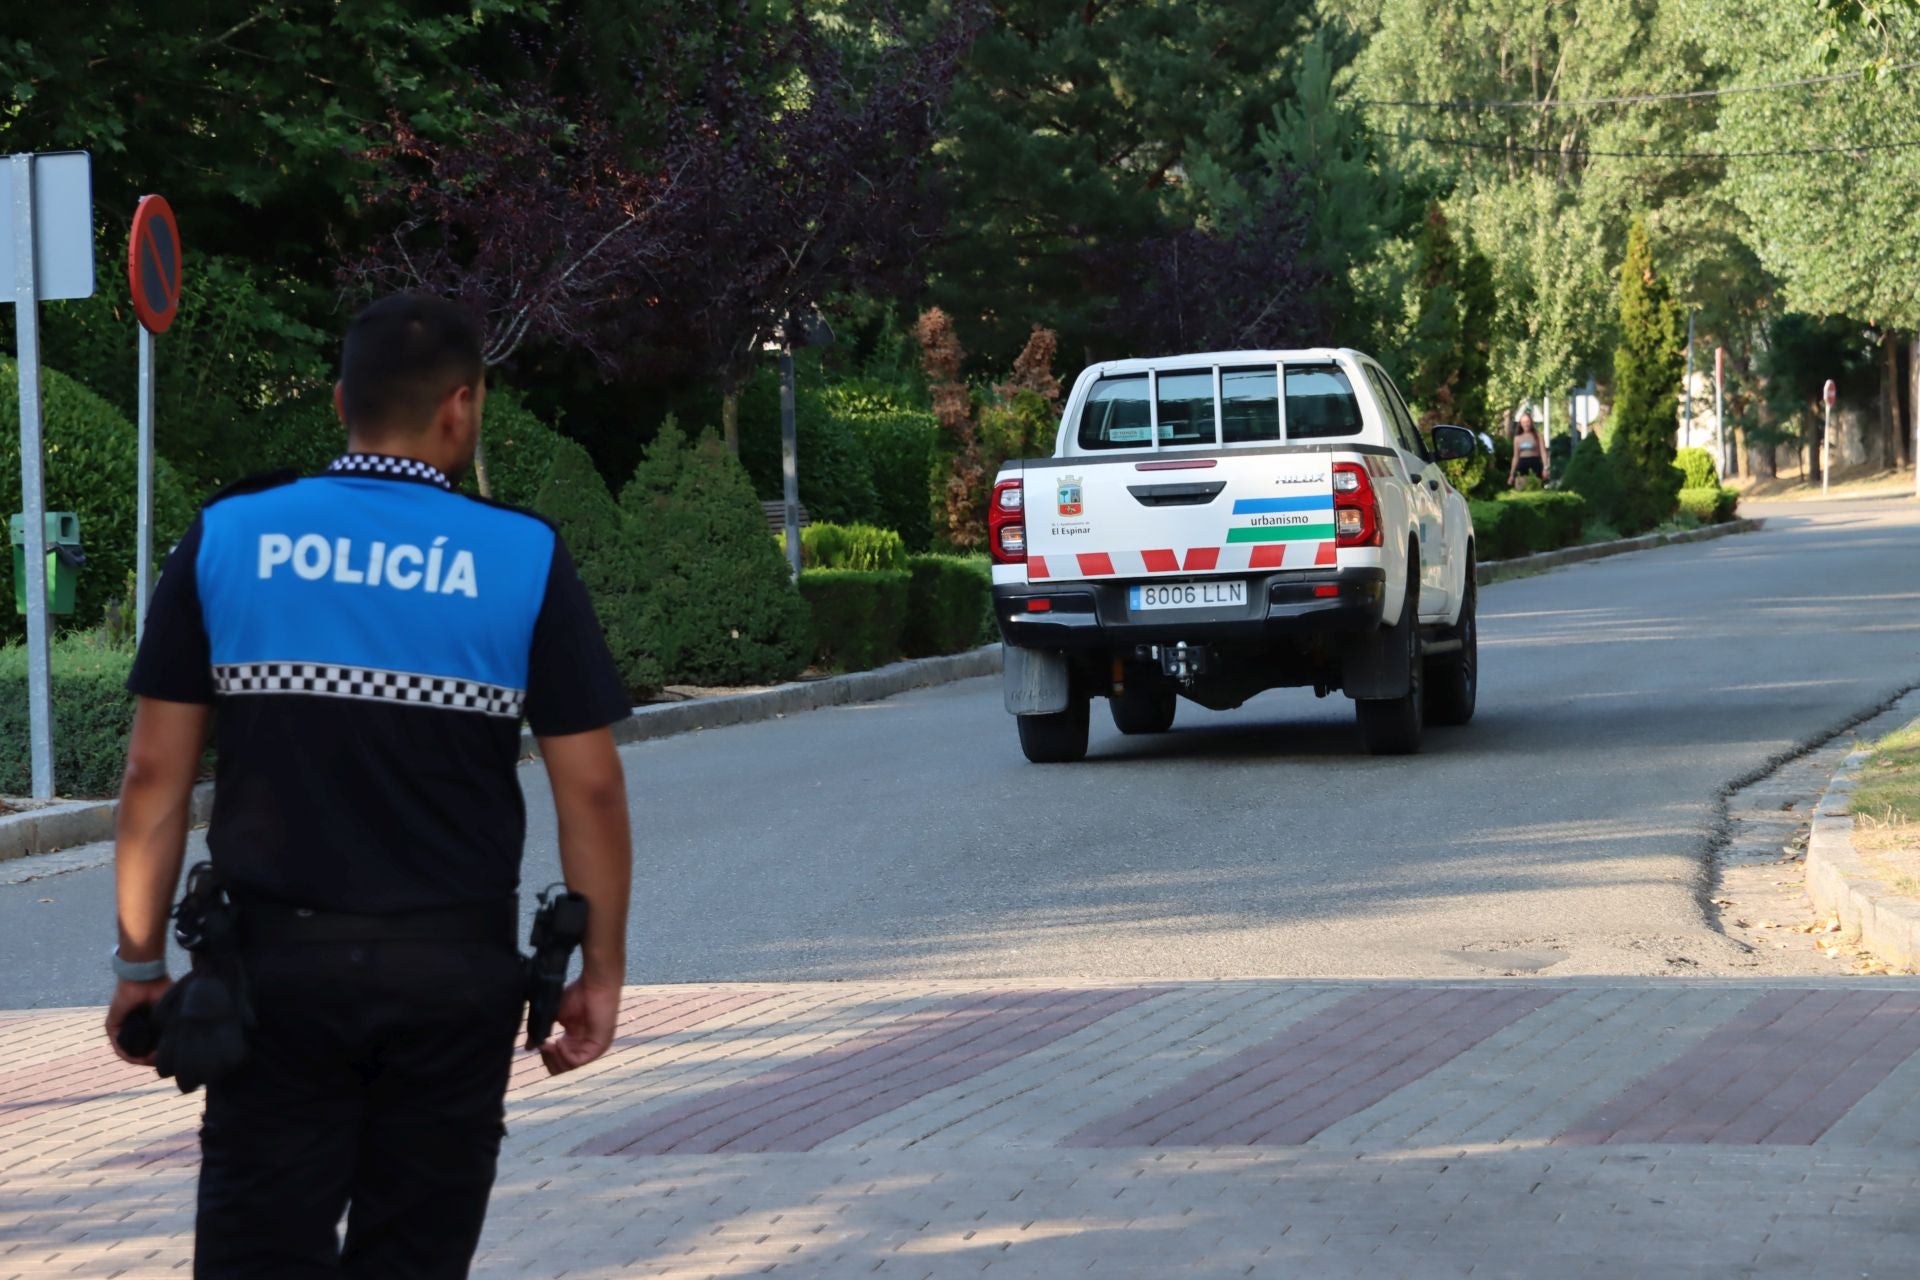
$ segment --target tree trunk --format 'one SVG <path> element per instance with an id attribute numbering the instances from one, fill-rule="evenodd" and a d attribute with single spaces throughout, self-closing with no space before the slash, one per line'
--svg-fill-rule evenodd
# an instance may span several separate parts
<path id="1" fill-rule="evenodd" d="M 1867 462 L 1883 466 L 1892 466 L 1898 453 L 1898 441 L 1903 434 L 1898 367 L 1898 340 L 1895 332 L 1890 329 L 1883 336 L 1885 359 L 1883 386 L 1880 442 L 1881 447 L 1869 450 Z"/>
<path id="2" fill-rule="evenodd" d="M 1920 448 L 1920 329 L 1910 334 L 1907 366 L 1909 388 L 1907 400 L 1908 422 L 1904 430 L 1897 430 L 1897 464 L 1904 468 L 1914 464 L 1916 446 Z"/>
<path id="3" fill-rule="evenodd" d="M 721 408 L 722 430 L 724 440 L 731 454 L 737 458 L 740 453 L 739 420 L 740 393 L 736 390 L 723 391 Z"/>
<path id="4" fill-rule="evenodd" d="M 487 466 L 484 438 L 476 439 L 476 446 L 473 464 L 475 481 L 480 496 L 491 499 L 492 494 Z"/>

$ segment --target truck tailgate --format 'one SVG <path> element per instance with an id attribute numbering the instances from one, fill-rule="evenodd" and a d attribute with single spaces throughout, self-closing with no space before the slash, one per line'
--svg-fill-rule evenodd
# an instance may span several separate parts
<path id="1" fill-rule="evenodd" d="M 1118 459 L 1079 457 L 1025 462 L 1023 466 L 1028 580 L 1129 579 L 1169 575 L 1190 577 L 1336 565 L 1331 453 L 1277 449 L 1201 458 L 1180 455 Z"/>

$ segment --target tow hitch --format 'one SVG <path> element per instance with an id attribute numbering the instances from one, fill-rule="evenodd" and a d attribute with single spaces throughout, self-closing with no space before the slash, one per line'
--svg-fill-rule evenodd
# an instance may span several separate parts
<path id="1" fill-rule="evenodd" d="M 1164 675 L 1190 688 L 1199 677 L 1206 674 L 1210 666 L 1210 653 L 1206 646 L 1196 645 L 1191 646 L 1184 641 L 1171 646 L 1142 646 L 1142 656 L 1158 663 Z"/>

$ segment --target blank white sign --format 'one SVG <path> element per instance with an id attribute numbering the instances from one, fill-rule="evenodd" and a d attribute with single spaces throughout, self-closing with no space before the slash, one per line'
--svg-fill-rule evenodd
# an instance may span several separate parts
<path id="1" fill-rule="evenodd" d="M 91 297 L 95 290 L 94 233 L 91 202 L 90 155 L 83 151 L 38 154 L 33 163 L 36 294 L 42 301 Z M 0 156 L 0 303 L 13 302 L 19 292 L 13 158 Z"/>

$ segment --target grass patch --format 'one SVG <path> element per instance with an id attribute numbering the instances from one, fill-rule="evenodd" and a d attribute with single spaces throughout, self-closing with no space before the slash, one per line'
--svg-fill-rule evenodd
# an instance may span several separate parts
<path id="1" fill-rule="evenodd" d="M 1920 820 L 1920 724 L 1897 731 L 1872 746 L 1873 755 L 1861 772 L 1849 804 L 1852 812 L 1888 826 L 1908 825 Z"/>

